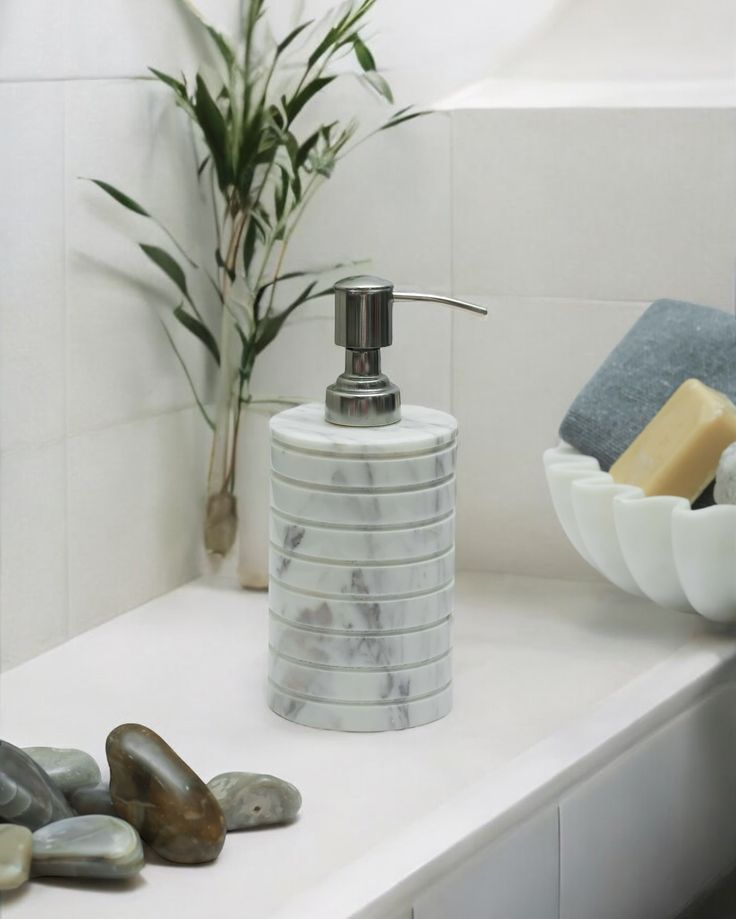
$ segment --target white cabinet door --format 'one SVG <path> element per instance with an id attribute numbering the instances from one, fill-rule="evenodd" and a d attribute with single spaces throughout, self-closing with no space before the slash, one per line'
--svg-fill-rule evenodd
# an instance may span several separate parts
<path id="1" fill-rule="evenodd" d="M 727 684 L 625 753 L 567 796 L 560 802 L 561 919 L 668 919 L 678 914 L 699 892 L 736 864 L 736 688 Z"/>
<path id="2" fill-rule="evenodd" d="M 551 808 L 513 829 L 477 853 L 463 865 L 433 885 L 417 898 L 414 908 L 414 919 L 558 919 L 558 881 L 559 873 L 557 808 Z"/>

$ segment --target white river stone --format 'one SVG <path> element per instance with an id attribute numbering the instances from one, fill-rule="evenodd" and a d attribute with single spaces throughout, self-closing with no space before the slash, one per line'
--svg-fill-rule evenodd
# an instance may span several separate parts
<path id="1" fill-rule="evenodd" d="M 717 471 L 714 493 L 714 497 L 717 504 L 729 504 L 736 505 L 736 443 L 732 443 L 722 454 Z"/>
<path id="2" fill-rule="evenodd" d="M 67 795 L 78 788 L 86 786 L 94 786 L 100 782 L 101 775 L 99 767 L 93 757 L 81 750 L 41 746 L 24 748 L 25 752 L 44 770 L 58 788 Z"/>
<path id="3" fill-rule="evenodd" d="M 301 806 L 302 800 L 298 789 L 290 783 L 272 775 L 241 772 L 227 772 L 217 776 L 208 782 L 208 786 L 218 801 L 225 817 L 228 831 L 290 822 L 295 818 Z"/>
<path id="4" fill-rule="evenodd" d="M 86 815 L 65 819 L 48 825 L 33 833 L 33 856 L 31 872 L 32 876 L 59 876 L 110 879 L 124 879 L 137 874 L 143 866 L 144 858 L 141 840 L 136 830 L 129 824 L 121 819 L 104 815 Z"/>
<path id="5" fill-rule="evenodd" d="M 4 891 L 14 889 L 20 886 L 28 880 L 30 871 L 32 847 L 32 832 L 24 826 L 9 824 L 0 825 L 0 891 Z"/>

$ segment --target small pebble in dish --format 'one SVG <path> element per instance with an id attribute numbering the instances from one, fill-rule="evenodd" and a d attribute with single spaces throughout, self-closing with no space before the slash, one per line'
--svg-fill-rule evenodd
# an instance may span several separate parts
<path id="1" fill-rule="evenodd" d="M 717 504 L 736 504 L 736 441 L 726 448 L 723 452 L 717 469 L 714 496 Z"/>

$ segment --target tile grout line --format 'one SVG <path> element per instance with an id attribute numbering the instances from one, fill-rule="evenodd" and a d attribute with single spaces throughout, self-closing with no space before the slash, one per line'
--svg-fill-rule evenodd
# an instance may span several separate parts
<path id="1" fill-rule="evenodd" d="M 556 807 L 557 849 L 557 909 L 556 913 L 557 919 L 561 919 L 562 901 L 562 847 L 561 818 L 561 810 L 560 801 L 558 800 Z"/>
<path id="2" fill-rule="evenodd" d="M 95 76 L 91 75 L 64 75 L 45 77 L 22 76 L 14 77 L 13 76 L 0 78 L 0 86 L 7 85 L 75 83 L 82 83 L 123 82 L 145 80 L 155 84 L 156 80 L 145 72 L 138 73 L 115 74 Z"/>
<path id="3" fill-rule="evenodd" d="M 70 333 L 68 283 L 68 235 L 67 231 L 68 213 L 68 186 L 67 177 L 68 145 L 67 122 L 67 90 L 65 84 L 62 89 L 62 149 L 61 153 L 62 167 L 62 251 L 63 255 L 62 270 L 62 284 L 64 331 L 63 339 L 64 431 L 64 447 L 63 451 L 64 473 L 64 524 L 65 544 L 64 548 L 65 570 L 64 602 L 65 608 L 65 641 L 72 637 L 71 630 L 71 607 L 70 512 L 70 503 L 69 420 L 70 416 L 69 403 L 70 390 L 69 379 L 70 354 L 69 341 Z"/>
<path id="4" fill-rule="evenodd" d="M 454 153 L 455 127 L 453 115 L 450 111 L 448 115 L 449 125 L 449 154 L 448 158 L 449 208 L 448 218 L 450 235 L 449 245 L 450 251 L 450 288 L 451 296 L 457 296 L 455 289 L 455 251 L 454 186 L 455 158 Z M 449 362 L 449 380 L 450 412 L 455 416 L 455 334 L 457 317 L 454 310 L 451 315 Z"/>

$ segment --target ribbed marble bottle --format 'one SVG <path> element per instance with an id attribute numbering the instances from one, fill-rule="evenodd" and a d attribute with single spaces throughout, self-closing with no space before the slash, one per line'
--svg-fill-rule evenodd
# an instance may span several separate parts
<path id="1" fill-rule="evenodd" d="M 484 313 L 482 308 L 447 298 L 394 292 L 390 282 L 370 277 L 348 278 L 336 285 L 335 342 L 346 348 L 346 370 L 327 391 L 325 404 L 300 405 L 271 419 L 271 498 L 269 706 L 280 716 L 307 726 L 348 731 L 377 731 L 401 729 L 427 723 L 446 715 L 451 709 L 451 622 L 453 613 L 456 420 L 446 413 L 418 406 L 400 406 L 399 391 L 380 370 L 380 348 L 391 344 L 391 310 L 394 299 L 432 299 Z"/>

